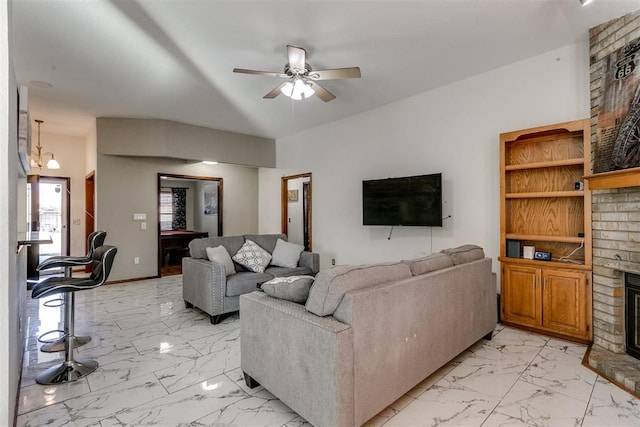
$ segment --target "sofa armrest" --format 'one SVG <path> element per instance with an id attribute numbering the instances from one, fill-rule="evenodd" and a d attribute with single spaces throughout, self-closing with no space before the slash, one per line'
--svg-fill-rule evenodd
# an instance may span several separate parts
<path id="1" fill-rule="evenodd" d="M 318 273 L 320 268 L 320 262 L 318 253 L 309 252 L 304 250 L 300 255 L 298 266 L 303 267 L 307 267 L 312 270 L 314 275 Z"/>
<path id="2" fill-rule="evenodd" d="M 182 259 L 183 295 L 184 301 L 190 303 L 211 315 L 215 315 L 223 312 L 223 300 L 225 295 L 226 283 L 226 277 L 224 267 L 222 264 L 203 259 L 187 257 Z"/>
<path id="3" fill-rule="evenodd" d="M 262 292 L 253 292 L 240 296 L 241 328 L 241 369 L 315 426 L 353 426 L 353 332 L 351 327 L 330 317 L 319 317 L 305 310 L 303 305 L 273 298 Z"/>

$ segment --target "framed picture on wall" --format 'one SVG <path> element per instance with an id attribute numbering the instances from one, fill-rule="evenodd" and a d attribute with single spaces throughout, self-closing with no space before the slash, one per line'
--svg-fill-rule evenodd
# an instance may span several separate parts
<path id="1" fill-rule="evenodd" d="M 297 202 L 298 200 L 298 190 L 296 189 L 292 189 L 294 190 L 288 190 L 288 201 L 291 202 Z"/>
<path id="2" fill-rule="evenodd" d="M 218 183 L 214 183 L 203 186 L 204 204 L 204 215 L 218 215 Z"/>

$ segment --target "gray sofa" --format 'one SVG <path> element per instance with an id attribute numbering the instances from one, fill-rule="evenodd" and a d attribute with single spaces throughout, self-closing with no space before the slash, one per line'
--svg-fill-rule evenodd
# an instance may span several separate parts
<path id="1" fill-rule="evenodd" d="M 427 377 L 483 337 L 489 339 L 497 321 L 495 276 L 491 271 L 492 262 L 479 247 L 468 245 L 418 260 L 363 266 L 342 266 L 322 271 L 316 276 L 305 305 L 298 304 L 257 291 L 241 296 L 241 364 L 248 386 L 262 385 L 316 427 L 360 426 L 410 390 Z"/>
<path id="2" fill-rule="evenodd" d="M 239 310 L 239 296 L 257 289 L 258 285 L 277 277 L 283 277 L 297 275 L 315 275 L 319 270 L 319 254 L 305 251 L 301 252 L 297 267 L 286 267 L 268 266 L 263 273 L 255 273 L 234 262 L 235 273 L 227 277 L 223 265 L 209 260 L 206 251 L 207 247 L 213 248 L 219 246 L 224 246 L 231 257 L 237 253 L 247 239 L 251 240 L 267 251 L 272 254 L 279 238 L 287 242 L 286 234 L 265 234 L 255 235 L 212 237 L 192 240 L 189 245 L 190 256 L 182 259 L 183 298 L 187 308 L 196 307 L 204 311 L 210 315 L 211 323 L 216 324 L 222 319 L 222 315 Z"/>

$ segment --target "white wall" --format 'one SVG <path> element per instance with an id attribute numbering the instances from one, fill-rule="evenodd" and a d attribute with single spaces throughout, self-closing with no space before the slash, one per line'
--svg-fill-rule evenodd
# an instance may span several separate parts
<path id="1" fill-rule="evenodd" d="M 258 232 L 258 172 L 256 168 L 230 165 L 205 165 L 201 163 L 186 163 L 180 160 L 170 159 L 127 157 L 98 154 L 97 162 L 96 190 L 98 211 L 97 228 L 108 232 L 105 244 L 118 246 L 118 252 L 109 280 L 121 280 L 157 276 L 158 228 L 157 174 L 160 173 L 223 178 L 223 235 L 249 234 Z M 140 229 L 141 221 L 133 221 L 133 213 L 147 213 L 146 229 Z M 140 261 L 137 265 L 133 263 L 134 257 L 138 257 Z M 199 230 L 209 231 L 212 236 L 215 230 Z"/>
<path id="2" fill-rule="evenodd" d="M 499 253 L 499 134 L 503 132 L 590 117 L 588 46 L 586 42 L 569 46 L 361 114 L 277 140 L 276 145 L 276 169 L 260 169 L 260 232 L 280 232 L 280 176 L 306 172 L 313 173 L 313 250 L 321 254 L 321 268 L 328 268 L 333 257 L 337 264 L 352 264 L 404 259 L 467 243 L 482 245 L 487 255 L 495 259 Z M 362 227 L 361 182 L 366 179 L 437 173 L 443 173 L 443 214 L 453 216 L 440 228 L 396 228 L 388 241 L 390 227 Z"/>
<path id="3" fill-rule="evenodd" d="M 18 190 L 26 189 L 26 180 L 20 177 L 18 168 L 16 116 L 17 104 L 17 86 L 11 58 L 11 23 L 9 17 L 11 13 L 10 3 L 0 3 L 0 154 L 0 199 L 2 203 L 0 210 L 0 272 L 0 426 L 13 426 L 23 350 L 25 323 L 24 305 L 26 301 L 26 266 L 25 249 L 18 256 L 16 252 L 18 236 Z"/>

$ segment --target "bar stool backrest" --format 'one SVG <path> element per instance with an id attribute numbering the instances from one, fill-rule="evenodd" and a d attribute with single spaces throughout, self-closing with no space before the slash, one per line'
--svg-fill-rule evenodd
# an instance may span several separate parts
<path id="1" fill-rule="evenodd" d="M 106 231 L 99 230 L 93 232 L 88 236 L 87 241 L 88 251 L 87 258 L 92 259 L 94 253 L 97 248 L 103 245 L 107 235 Z"/>
<path id="2" fill-rule="evenodd" d="M 110 273 L 118 247 L 106 245 L 102 245 L 95 250 L 93 255 L 92 268 L 90 279 L 96 283 L 91 287 L 96 287 L 105 283 Z"/>

